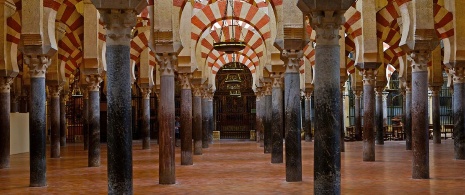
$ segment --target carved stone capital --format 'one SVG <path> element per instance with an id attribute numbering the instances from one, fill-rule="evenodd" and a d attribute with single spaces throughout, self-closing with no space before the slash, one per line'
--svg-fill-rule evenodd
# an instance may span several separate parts
<path id="1" fill-rule="evenodd" d="M 355 98 L 356 99 L 360 99 L 362 97 L 363 93 L 363 91 L 359 90 L 355 90 L 353 91 Z"/>
<path id="2" fill-rule="evenodd" d="M 438 96 L 441 88 L 441 86 L 430 86 L 429 89 L 431 90 L 432 94 L 432 96 Z"/>
<path id="3" fill-rule="evenodd" d="M 458 68 L 454 68 L 453 71 L 453 83 L 465 83 L 465 69 L 464 67 L 460 67 Z"/>
<path id="4" fill-rule="evenodd" d="M 304 95 L 305 100 L 311 100 L 312 92 L 308 91 L 306 91 L 305 90 Z"/>
<path id="5" fill-rule="evenodd" d="M 103 80 L 101 76 L 97 74 L 93 74 L 89 75 L 86 75 L 86 82 L 88 83 L 87 87 L 89 91 L 99 91 L 100 89 L 100 84 Z"/>
<path id="6" fill-rule="evenodd" d="M 191 86 L 192 73 L 182 73 L 178 75 L 179 78 L 181 82 L 181 88 L 184 89 L 189 89 L 193 88 Z"/>
<path id="7" fill-rule="evenodd" d="M 375 84 L 375 78 L 376 74 L 375 71 L 377 70 L 371 69 L 365 69 L 361 70 L 361 71 L 363 75 L 363 85 L 369 85 L 374 86 Z"/>
<path id="8" fill-rule="evenodd" d="M 316 11 L 311 13 L 311 24 L 312 28 L 316 31 L 316 39 L 319 45 L 339 45 L 339 31 L 341 24 L 343 24 L 345 20 L 343 13 L 332 11 Z"/>
<path id="9" fill-rule="evenodd" d="M 412 51 L 408 56 L 407 54 L 408 60 L 412 61 L 412 66 L 411 64 L 412 70 L 412 72 L 417 72 L 428 71 L 427 66 L 429 65 L 427 65 L 430 60 L 431 56 L 431 51 L 429 50 L 414 50 L 416 51 Z"/>
<path id="10" fill-rule="evenodd" d="M 303 51 L 301 50 L 283 50 L 281 53 L 281 58 L 284 62 L 284 65 L 286 69 L 285 71 L 286 73 L 295 72 L 299 72 L 299 69 L 300 63 L 303 57 Z"/>
<path id="11" fill-rule="evenodd" d="M 51 97 L 54 98 L 58 98 L 60 97 L 60 93 L 63 88 L 61 85 L 50 85 L 49 87 L 48 85 L 49 92 Z"/>
<path id="12" fill-rule="evenodd" d="M 385 92 L 381 95 L 383 96 L 382 99 L 383 102 L 386 102 L 389 94 L 389 92 Z"/>
<path id="13" fill-rule="evenodd" d="M 36 55 L 30 54 L 32 55 L 23 54 L 24 58 L 25 64 L 27 64 L 29 68 L 29 73 L 31 78 L 45 78 L 46 72 L 47 69 L 51 62 L 51 60 L 48 56 L 44 55 Z"/>
<path id="14" fill-rule="evenodd" d="M 383 96 L 384 88 L 385 87 L 375 87 L 375 92 L 376 96 Z"/>
<path id="15" fill-rule="evenodd" d="M 107 9 L 99 10 L 100 15 L 104 22 L 104 27 L 106 30 L 107 35 L 106 42 L 107 46 L 110 45 L 125 45 L 129 46 L 131 38 L 131 32 L 132 28 L 136 25 L 137 19 L 137 13 L 133 10 L 127 9 L 129 10 L 121 10 L 113 9 L 109 10 Z"/>
<path id="16" fill-rule="evenodd" d="M 282 89 L 283 87 L 283 81 L 282 74 L 277 72 L 273 72 L 271 76 L 272 80 L 272 88 L 278 88 Z"/>
<path id="17" fill-rule="evenodd" d="M 266 82 L 265 84 L 264 91 L 265 89 L 264 94 L 266 96 L 271 96 L 272 94 L 272 86 L 271 82 Z"/>
<path id="18" fill-rule="evenodd" d="M 172 53 L 165 53 L 161 54 L 157 54 L 156 56 L 156 60 L 160 66 L 159 70 L 161 76 L 174 76 L 176 60 L 177 60 L 176 54 Z"/>
<path id="19" fill-rule="evenodd" d="M 82 89 L 83 99 L 89 99 L 89 89 L 88 91 L 87 87 L 83 87 Z"/>
<path id="20" fill-rule="evenodd" d="M 11 88 L 11 84 L 13 83 L 14 78 L 10 77 L 0 77 L 0 93 L 10 93 Z"/>
<path id="21" fill-rule="evenodd" d="M 202 96 L 202 92 L 201 87 L 195 87 L 195 86 L 191 89 L 193 89 L 193 96 L 199 97 L 200 96 L 201 97 Z"/>
<path id="22" fill-rule="evenodd" d="M 208 101 L 213 101 L 213 98 L 214 94 L 212 90 L 208 90 L 206 93 L 206 97 Z"/>
<path id="23" fill-rule="evenodd" d="M 143 97 L 143 99 L 150 99 L 150 95 L 152 91 L 150 88 L 141 88 L 141 92 Z"/>

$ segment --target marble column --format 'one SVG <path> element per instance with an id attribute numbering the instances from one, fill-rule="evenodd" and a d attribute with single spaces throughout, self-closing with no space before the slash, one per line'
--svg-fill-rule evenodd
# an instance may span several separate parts
<path id="1" fill-rule="evenodd" d="M 345 140 L 344 142 L 345 134 L 344 116 L 344 109 L 343 98 L 345 86 L 344 88 L 344 82 L 341 82 L 340 85 L 341 92 L 340 95 L 340 119 L 339 117 L 340 123 L 340 130 L 341 134 L 340 149 L 341 152 L 345 152 Z"/>
<path id="2" fill-rule="evenodd" d="M 150 116 L 151 118 L 150 111 L 150 99 L 151 89 L 149 88 L 141 88 L 142 98 L 143 96 L 142 103 L 142 128 L 141 132 L 142 138 L 142 149 L 145 150 L 150 149 Z"/>
<path id="3" fill-rule="evenodd" d="M 272 116 L 271 120 L 273 124 L 271 125 L 272 135 L 272 140 L 271 163 L 283 163 L 283 105 L 283 87 L 282 89 L 283 82 L 282 78 L 281 73 L 273 73 L 271 77 L 272 77 Z"/>
<path id="4" fill-rule="evenodd" d="M 437 144 L 441 144 L 441 134 L 440 115 L 440 111 L 439 94 L 441 87 L 442 86 L 432 86 L 430 88 L 432 92 L 432 113 L 433 133 L 433 143 Z"/>
<path id="5" fill-rule="evenodd" d="M 13 78 L 9 77 L 0 77 L 0 169 L 9 168 L 10 166 L 10 92 L 12 81 L 13 83 Z"/>
<path id="6" fill-rule="evenodd" d="M 455 73 L 453 78 L 454 84 L 453 101 L 454 123 L 454 128 L 453 132 L 454 140 L 454 158 L 460 160 L 465 160 L 465 69 L 462 63 L 461 66 L 454 69 Z"/>
<path id="7" fill-rule="evenodd" d="M 29 97 L 28 93 L 29 94 L 27 89 L 25 88 L 23 88 L 22 91 L 20 98 L 19 112 L 22 113 L 27 113 L 28 111 Z M 26 87 L 28 86 L 24 86 L 22 87 Z"/>
<path id="8" fill-rule="evenodd" d="M 272 120 L 271 122 L 272 116 L 272 93 L 271 82 L 269 82 L 265 84 L 264 105 L 264 117 L 263 115 L 264 121 L 264 133 L 263 131 L 264 139 L 264 153 L 271 153 L 272 149 Z"/>
<path id="9" fill-rule="evenodd" d="M 315 50 L 315 56 L 316 64 L 315 68 L 314 87 L 315 118 L 314 163 L 314 194 L 340 194 L 341 178 L 341 161 L 340 144 L 341 140 L 340 129 L 340 97 L 340 63 L 339 28 L 344 19 L 343 13 L 337 12 L 316 12 L 312 14 L 312 26 L 316 30 L 317 44 Z"/>
<path id="10" fill-rule="evenodd" d="M 11 113 L 15 113 L 19 112 L 19 102 L 18 100 L 19 96 L 15 93 L 16 94 L 11 93 L 10 96 L 10 106 L 11 104 L 10 111 Z"/>
<path id="11" fill-rule="evenodd" d="M 405 116 L 404 129 L 406 144 L 406 150 L 412 150 L 412 105 L 412 90 L 411 86 L 407 86 L 405 92 Z"/>
<path id="12" fill-rule="evenodd" d="M 260 108 L 261 98 L 262 100 L 260 93 L 261 95 L 260 89 L 257 87 L 255 94 L 256 98 L 256 110 L 255 114 L 256 118 L 255 125 L 256 142 L 259 143 L 260 143 L 260 124 L 261 126 L 260 117 Z"/>
<path id="13" fill-rule="evenodd" d="M 409 57 L 412 62 L 412 105 L 411 109 L 412 117 L 412 127 L 411 125 L 412 134 L 413 162 L 412 179 L 429 179 L 429 137 L 428 126 L 429 122 L 428 117 L 428 71 L 427 66 L 430 56 L 430 52 L 421 50 L 413 52 Z"/>
<path id="14" fill-rule="evenodd" d="M 86 80 L 88 84 L 87 89 L 89 94 L 88 107 L 88 138 L 89 142 L 88 155 L 88 167 L 99 167 L 100 165 L 100 105 L 100 84 L 102 80 L 101 76 L 97 74 L 90 74 L 92 75 L 87 75 Z"/>
<path id="15" fill-rule="evenodd" d="M 204 88 L 204 90 L 202 90 L 202 100 L 201 104 L 202 108 L 202 148 L 208 148 L 209 146 L 209 138 L 208 133 L 209 135 L 208 126 L 208 108 L 207 110 L 208 104 L 207 106 L 208 102 L 207 92 Z"/>
<path id="16" fill-rule="evenodd" d="M 201 91 L 200 87 L 194 87 L 193 92 L 193 99 L 192 103 L 193 113 L 192 126 L 194 142 L 194 155 L 202 155 L 202 102 Z"/>
<path id="17" fill-rule="evenodd" d="M 257 136 L 257 141 L 259 142 L 259 146 L 262 147 L 264 147 L 264 134 L 265 118 L 264 114 L 266 110 L 265 107 L 265 103 L 266 103 L 263 89 L 261 88 L 260 88 L 258 93 L 257 94 L 257 98 L 259 98 L 259 101 L 255 102 L 257 103 L 257 115 L 258 119 L 257 128 L 258 131 Z"/>
<path id="18" fill-rule="evenodd" d="M 62 87 L 57 85 L 52 85 L 54 86 L 49 86 L 49 91 L 51 95 L 50 117 L 51 119 L 51 142 L 50 146 L 51 152 L 50 157 L 53 158 L 60 158 L 60 93 L 62 89 Z"/>
<path id="19" fill-rule="evenodd" d="M 286 170 L 286 182 L 297 182 L 302 181 L 302 160 L 301 137 L 301 132 L 298 124 L 301 110 L 300 91 L 300 86 L 299 63 L 302 59 L 303 55 L 303 51 L 287 50 L 283 50 L 281 54 L 281 59 L 283 59 L 286 69 L 284 75 L 284 90 L 285 124 L 285 148 Z"/>
<path id="20" fill-rule="evenodd" d="M 175 96 L 174 92 L 175 84 L 174 66 L 177 59 L 174 53 L 164 53 L 162 54 L 157 54 L 157 60 L 160 65 L 160 108 L 159 112 L 160 116 L 160 123 L 159 156 L 160 161 L 159 166 L 159 184 L 175 184 L 175 134 L 174 130 L 175 124 Z"/>
<path id="21" fill-rule="evenodd" d="M 363 92 L 364 90 L 363 97 L 364 106 L 363 115 L 363 161 L 375 161 L 375 139 L 374 132 L 375 124 L 374 126 L 375 118 L 375 93 L 374 89 L 375 79 L 374 69 L 364 69 L 363 72 Z"/>
<path id="22" fill-rule="evenodd" d="M 28 65 L 30 70 L 29 73 L 31 78 L 30 95 L 29 131 L 30 153 L 30 187 L 41 187 L 46 186 L 46 157 L 45 159 L 46 151 L 46 107 L 45 103 L 46 99 L 45 86 L 45 76 L 46 70 L 50 63 L 50 58 L 42 55 L 25 55 L 25 60 Z"/>
<path id="23" fill-rule="evenodd" d="M 305 141 L 308 142 L 312 142 L 312 135 L 311 116 L 311 98 L 312 92 L 308 90 L 306 90 L 305 95 L 305 121 L 304 119 L 305 127 Z"/>
<path id="24" fill-rule="evenodd" d="M 179 75 L 181 82 L 181 89 L 182 87 L 181 96 L 181 115 L 180 119 L 181 127 L 180 131 L 181 137 L 181 165 L 193 165 L 192 146 L 192 116 L 193 118 L 192 109 L 192 95 L 191 84 L 190 79 L 192 78 L 192 74 L 188 73 L 183 73 Z"/>
<path id="25" fill-rule="evenodd" d="M 66 133 L 67 129 L 66 114 L 66 108 L 67 94 L 63 94 L 60 99 L 61 99 L 60 106 L 60 145 L 61 147 L 65 147 L 66 145 Z"/>
<path id="26" fill-rule="evenodd" d="M 375 89 L 376 95 L 376 105 L 375 122 L 376 142 L 377 145 L 384 145 L 384 127 L 383 120 L 383 95 L 384 87 L 378 87 Z"/>
<path id="27" fill-rule="evenodd" d="M 132 133 L 131 129 L 132 123 L 131 118 L 131 98 L 130 57 L 130 43 L 131 31 L 136 22 L 136 13 L 132 10 L 112 10 L 111 12 L 100 11 L 101 16 L 105 24 L 107 32 L 106 39 L 106 56 L 107 70 L 106 74 L 107 80 L 107 130 L 108 188 L 108 194 L 133 194 L 133 176 L 132 153 Z"/>
<path id="28" fill-rule="evenodd" d="M 207 94 L 207 100 L 206 104 L 207 104 L 206 108 L 207 122 L 208 140 L 209 144 L 213 144 L 213 135 L 214 125 L 213 102 L 213 93 L 210 89 Z"/>
<path id="29" fill-rule="evenodd" d="M 356 91 L 353 91 L 354 95 L 355 105 L 354 104 L 355 116 L 355 138 L 357 141 L 361 141 L 362 139 L 362 126 L 361 111 L 361 99 L 363 92 L 358 90 L 354 90 Z"/>
<path id="30" fill-rule="evenodd" d="M 89 93 L 86 86 L 82 89 L 83 97 L 83 103 L 82 114 L 83 132 L 83 138 L 84 150 L 88 150 L 89 142 L 89 116 L 88 118 L 89 112 Z"/>

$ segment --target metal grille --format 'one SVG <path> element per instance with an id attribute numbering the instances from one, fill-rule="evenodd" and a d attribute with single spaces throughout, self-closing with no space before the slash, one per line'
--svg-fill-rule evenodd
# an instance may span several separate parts
<path id="1" fill-rule="evenodd" d="M 453 113 L 452 108 L 453 102 L 453 98 L 451 90 L 447 86 L 447 74 L 443 72 L 443 76 L 445 81 L 440 91 L 440 101 L 440 120 L 441 125 L 449 124 L 453 124 Z"/>

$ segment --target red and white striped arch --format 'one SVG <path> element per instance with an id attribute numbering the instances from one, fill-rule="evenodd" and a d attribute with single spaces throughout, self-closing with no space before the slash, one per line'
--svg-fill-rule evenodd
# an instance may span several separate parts
<path id="1" fill-rule="evenodd" d="M 248 59 L 250 59 L 251 62 L 253 66 L 259 66 L 260 64 L 259 58 L 254 51 L 247 46 L 245 49 L 240 52 L 241 54 L 246 55 Z M 208 67 L 209 67 L 213 68 L 218 59 L 226 53 L 222 52 L 219 52 L 215 50 L 212 50 L 212 51 L 208 57 L 207 56 L 206 60 Z"/>
<path id="2" fill-rule="evenodd" d="M 148 29 L 147 31 L 139 32 L 139 34 L 131 40 L 130 45 L 131 47 L 130 52 L 130 56 L 131 60 L 137 61 L 141 53 L 144 49 L 148 47 L 148 41 L 150 36 L 150 32 Z"/>
<path id="3" fill-rule="evenodd" d="M 346 35 L 345 40 L 346 48 L 345 46 L 347 60 L 346 61 L 346 71 L 350 74 L 354 73 L 355 71 L 355 61 L 347 57 L 349 53 L 355 51 L 356 48 L 355 39 L 362 35 L 362 30 L 361 13 L 355 8 L 356 4 L 356 2 L 354 2 L 344 15 L 347 19 L 343 26 L 344 26 Z"/>
<path id="4" fill-rule="evenodd" d="M 212 74 L 216 75 L 216 74 L 223 65 L 230 63 L 235 62 L 239 62 L 247 66 L 253 75 L 255 74 L 256 70 L 256 69 L 253 62 L 252 61 L 246 54 L 242 53 L 238 53 L 228 54 L 224 53 L 220 56 L 219 56 L 213 64 L 214 64 L 212 68 Z M 235 57 L 235 61 L 233 59 L 233 55 L 237 55 Z"/>

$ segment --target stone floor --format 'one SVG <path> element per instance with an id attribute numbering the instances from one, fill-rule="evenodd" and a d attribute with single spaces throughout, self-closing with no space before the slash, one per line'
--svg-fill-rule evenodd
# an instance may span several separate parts
<path id="1" fill-rule="evenodd" d="M 285 164 L 270 164 L 270 154 L 263 154 L 263 149 L 253 142 L 247 141 L 238 141 L 224 140 L 217 141 L 200 156 L 194 156 L 194 166 L 180 166 L 180 148 L 176 148 L 176 171 L 177 185 L 158 185 L 158 146 L 154 143 L 151 150 L 141 150 L 141 143 L 135 140 L 133 149 L 134 183 L 134 194 L 267 194 L 313 194 L 313 143 L 302 142 L 303 160 L 303 182 L 289 183 L 285 181 Z M 453 140 L 448 140 L 439 145 L 430 144 L 430 162 L 431 180 L 417 180 L 411 179 L 411 151 L 405 151 L 405 141 L 387 141 L 384 146 L 376 146 L 376 162 L 362 162 L 362 142 L 352 142 L 346 143 L 346 152 L 342 154 L 342 194 L 465 194 L 465 161 L 453 160 Z M 47 187 L 39 188 L 29 188 L 29 154 L 12 155 L 11 160 L 11 168 L 0 170 L 0 194 L 107 194 L 106 146 L 102 144 L 102 166 L 98 168 L 87 168 L 87 153 L 82 150 L 82 144 L 70 144 L 62 149 L 62 159 L 51 159 L 47 157 Z"/>

